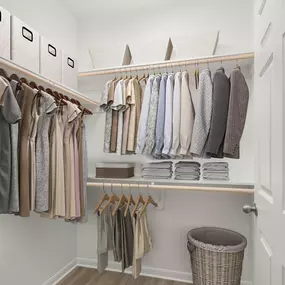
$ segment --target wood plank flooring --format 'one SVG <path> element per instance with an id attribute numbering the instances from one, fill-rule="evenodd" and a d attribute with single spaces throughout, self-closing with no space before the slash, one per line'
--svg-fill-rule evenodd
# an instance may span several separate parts
<path id="1" fill-rule="evenodd" d="M 99 274 L 97 270 L 95 269 L 81 267 L 77 267 L 56 285 L 189 285 L 189 283 L 184 283 L 173 281 L 154 278 L 142 276 L 135 280 L 130 274 L 123 274 L 116 272 L 107 271 L 103 274 Z"/>

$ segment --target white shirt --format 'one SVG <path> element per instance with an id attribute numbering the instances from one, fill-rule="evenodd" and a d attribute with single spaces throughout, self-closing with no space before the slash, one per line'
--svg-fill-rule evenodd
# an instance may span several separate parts
<path id="1" fill-rule="evenodd" d="M 187 155 L 190 150 L 190 146 L 192 137 L 192 133 L 194 121 L 194 117 L 195 113 L 191 94 L 189 87 L 189 75 L 187 71 L 186 71 L 182 73 L 181 94 L 181 114 L 180 135 L 180 141 L 181 147 L 180 154 L 183 155 Z"/>
<path id="2" fill-rule="evenodd" d="M 173 130 L 172 145 L 171 154 L 172 156 L 176 156 L 180 154 L 180 133 L 181 113 L 181 72 L 177 72 L 175 75 L 174 91 L 173 100 Z"/>
<path id="3" fill-rule="evenodd" d="M 164 146 L 162 152 L 165 156 L 169 155 L 171 150 L 172 144 L 173 120 L 173 102 L 174 74 L 170 73 L 167 80 L 166 87 L 166 95 L 165 110 L 165 114 L 164 135 Z"/>
<path id="4" fill-rule="evenodd" d="M 138 130 L 137 140 L 136 153 L 141 155 L 145 145 L 146 133 L 148 116 L 150 101 L 152 89 L 153 82 L 155 77 L 154 75 L 150 75 L 145 88 L 142 106 L 139 123 Z"/>

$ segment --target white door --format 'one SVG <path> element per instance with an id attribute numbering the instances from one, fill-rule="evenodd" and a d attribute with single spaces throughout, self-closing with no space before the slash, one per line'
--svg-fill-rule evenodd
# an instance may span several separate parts
<path id="1" fill-rule="evenodd" d="M 284 129 L 285 125 L 285 97 L 285 0 L 255 0 L 255 13 L 254 17 L 255 23 L 255 71 L 254 98 L 257 140 L 256 149 L 256 189 L 254 198 L 259 215 L 255 218 L 254 247 L 254 285 L 285 285 L 285 187 L 284 183 L 285 169 L 285 133 Z"/>

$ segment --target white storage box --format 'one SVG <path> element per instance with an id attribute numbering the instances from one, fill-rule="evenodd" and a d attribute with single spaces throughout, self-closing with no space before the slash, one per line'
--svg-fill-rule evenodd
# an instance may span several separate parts
<path id="1" fill-rule="evenodd" d="M 36 73 L 39 73 L 39 47 L 40 49 L 39 40 L 39 33 L 34 30 L 28 26 L 22 21 L 18 18 L 12 15 L 11 20 L 11 31 L 12 29 L 11 38 L 11 60 L 23 67 Z"/>
<path id="2" fill-rule="evenodd" d="M 56 45 L 46 38 L 41 36 L 40 43 L 40 74 L 41 74 L 49 79 L 50 79 L 59 83 L 63 82 L 62 81 L 62 51 L 58 49 Z"/>
<path id="3" fill-rule="evenodd" d="M 0 8 L 0 40 L 1 38 L 0 45 L 0 56 L 10 60 L 10 41 L 11 43 L 10 36 L 10 17 L 11 17 L 10 13 L 1 7 Z"/>
<path id="4" fill-rule="evenodd" d="M 63 85 L 72 89 L 77 90 L 78 74 L 78 67 L 77 60 L 73 57 L 64 52 L 62 52 L 62 83 Z"/>

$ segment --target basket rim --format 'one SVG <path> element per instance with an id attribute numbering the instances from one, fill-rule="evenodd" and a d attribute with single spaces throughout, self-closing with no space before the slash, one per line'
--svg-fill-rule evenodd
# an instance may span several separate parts
<path id="1" fill-rule="evenodd" d="M 214 252 L 236 253 L 243 251 L 246 248 L 247 244 L 247 239 L 241 234 L 232 230 L 226 229 L 227 228 L 215 227 L 198 227 L 200 228 L 195 228 L 189 231 L 187 235 L 187 239 L 193 246 Z M 240 237 L 242 241 L 240 244 L 234 245 L 217 245 L 205 243 L 201 241 L 197 240 L 192 237 L 192 234 L 195 232 L 204 229 L 221 231 L 233 234 Z"/>

